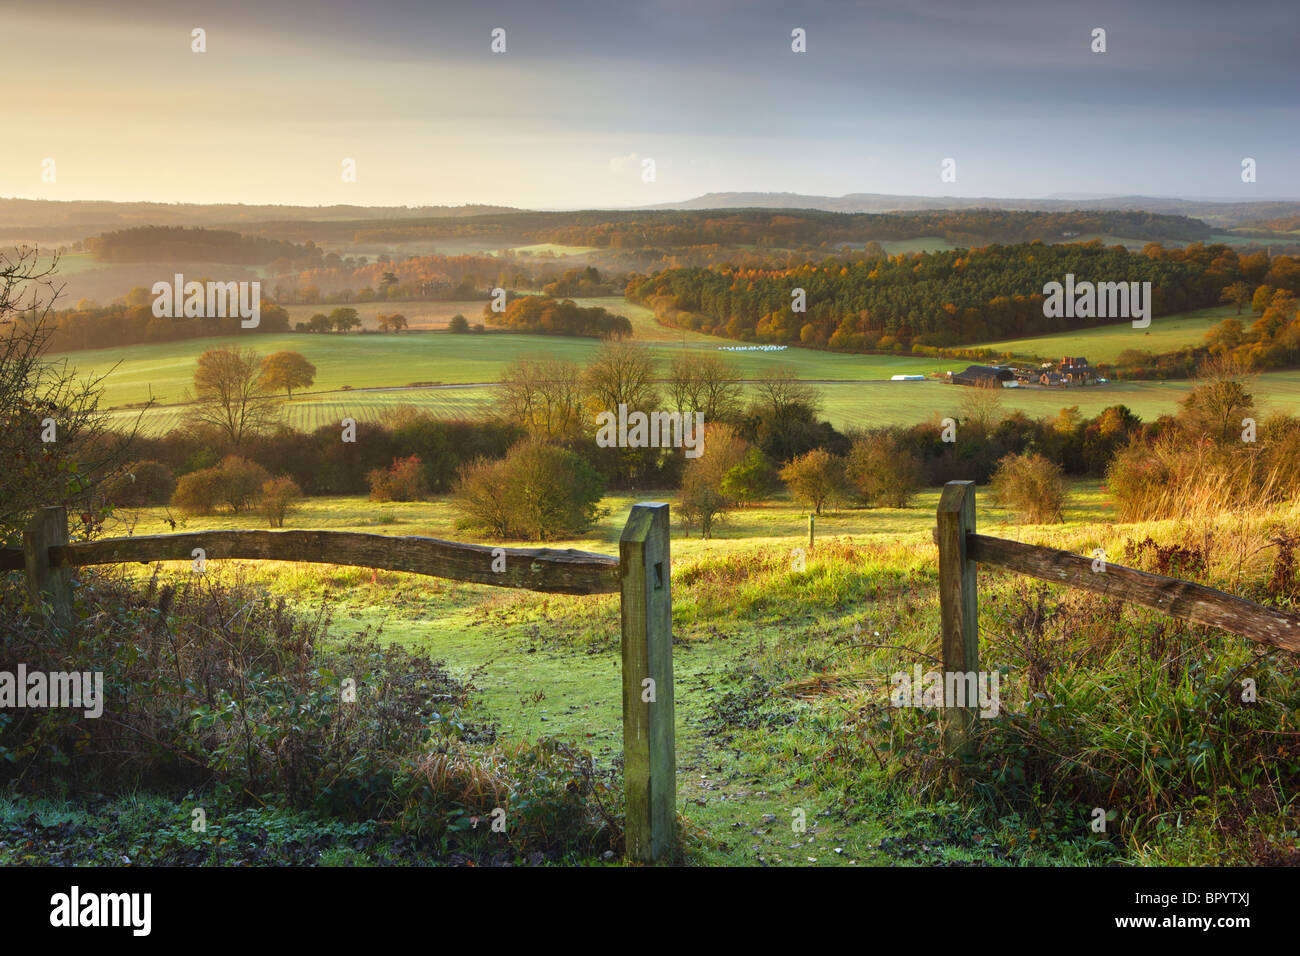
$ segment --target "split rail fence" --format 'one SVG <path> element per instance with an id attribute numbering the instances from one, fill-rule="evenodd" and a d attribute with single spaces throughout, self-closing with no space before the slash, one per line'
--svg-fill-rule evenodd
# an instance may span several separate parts
<path id="1" fill-rule="evenodd" d="M 660 503 L 635 504 L 620 537 L 619 558 L 571 549 L 495 548 L 423 537 L 401 537 L 338 531 L 212 531 L 106 539 L 70 543 L 66 510 L 62 507 L 43 508 L 24 530 L 22 548 L 0 549 L 0 571 L 25 571 L 31 597 L 48 608 L 57 622 L 67 625 L 73 616 L 71 571 L 77 567 L 135 562 L 249 559 L 335 564 L 414 573 L 474 583 L 567 594 L 619 593 L 621 597 L 621 635 L 626 857 L 639 862 L 664 861 L 676 844 L 676 784 L 671 616 L 669 505 Z"/>
<path id="2" fill-rule="evenodd" d="M 953 480 L 944 487 L 939 503 L 935 539 L 938 546 L 943 666 L 945 673 L 979 673 L 977 564 L 998 567 L 1054 583 L 1063 584 L 1152 608 L 1166 615 L 1202 625 L 1213 626 L 1286 651 L 1300 654 L 1300 616 L 1251 602 L 1243 598 L 1191 582 L 1132 569 L 1107 562 L 1094 570 L 1094 560 L 1066 551 L 976 534 L 974 482 Z M 945 709 L 945 738 L 950 749 L 966 750 L 977 709 L 969 705 Z"/>
<path id="3" fill-rule="evenodd" d="M 498 548 L 420 537 L 399 537 L 339 531 L 214 531 L 69 542 L 66 512 L 62 507 L 44 508 L 25 529 L 22 548 L 0 549 L 0 571 L 24 570 L 32 597 L 48 604 L 55 619 L 67 623 L 72 617 L 71 569 L 84 566 L 166 560 L 191 561 L 200 548 L 206 559 L 261 559 L 357 566 L 421 574 L 483 584 L 565 594 L 621 593 L 621 648 L 627 857 L 644 863 L 665 860 L 676 844 L 676 779 L 671 618 L 670 507 L 660 503 L 635 504 L 621 535 L 619 558 L 571 549 Z M 946 484 L 939 502 L 935 539 L 938 546 L 943 666 L 946 673 L 979 673 L 977 565 L 983 564 L 1139 604 L 1189 622 L 1216 627 L 1285 650 L 1300 654 L 1300 617 L 1195 583 L 1106 563 L 1096 571 L 1092 560 L 1066 551 L 977 534 L 974 482 L 957 481 Z M 945 708 L 945 738 L 953 749 L 966 749 L 977 712 L 973 701 L 966 706 Z"/>

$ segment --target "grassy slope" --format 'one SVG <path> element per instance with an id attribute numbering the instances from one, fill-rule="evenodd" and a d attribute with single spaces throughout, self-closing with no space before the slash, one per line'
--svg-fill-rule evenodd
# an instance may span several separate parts
<path id="1" fill-rule="evenodd" d="M 1173 351 L 1186 346 L 1204 344 L 1205 333 L 1228 317 L 1237 317 L 1248 327 L 1255 317 L 1248 312 L 1239 317 L 1234 306 L 1224 306 L 1152 319 L 1150 328 L 1135 330 L 1129 322 L 1081 330 L 1076 333 L 1050 335 L 986 343 L 982 347 L 990 348 L 1000 353 L 1026 354 L 1054 360 L 1064 355 L 1085 355 L 1093 364 L 1113 362 L 1121 352 L 1131 349 L 1160 353 Z"/>
<path id="2" fill-rule="evenodd" d="M 795 703 L 796 723 L 777 732 L 718 734 L 718 714 L 748 716 L 752 701 L 734 701 L 756 663 L 784 666 L 792 650 L 875 621 L 871 608 L 813 590 L 777 607 L 760 592 L 738 593 L 736 611 L 721 614 L 704 592 L 679 584 L 675 592 L 676 674 L 678 709 L 679 801 L 691 839 L 691 860 L 697 863 L 834 865 L 901 862 L 878 847 L 882 839 L 928 832 L 936 823 L 931 809 L 895 796 L 875 795 L 869 813 L 828 816 L 835 803 L 810 782 L 808 747 L 825 742 L 819 706 Z M 307 605 L 327 600 L 342 633 L 382 623 L 387 638 L 421 646 L 462 674 L 474 672 L 486 706 L 508 737 L 556 733 L 576 737 L 606 765 L 622 751 L 616 596 L 577 598 L 531 594 L 363 569 L 248 562 L 242 564 L 274 590 Z M 795 506 L 779 502 L 736 514 L 710 543 L 674 531 L 674 573 L 743 551 L 773 556 L 782 564 L 806 539 L 806 519 Z M 286 526 L 368 531 L 390 535 L 418 534 L 465 539 L 446 501 L 381 506 L 357 498 L 310 499 Z M 854 540 L 897 549 L 900 565 L 924 564 L 938 489 L 922 493 L 912 509 L 847 510 L 818 519 L 818 542 Z M 584 539 L 551 543 L 616 554 L 617 538 L 632 502 L 662 497 L 651 493 L 607 498 L 608 515 Z M 1106 503 L 1095 482 L 1080 485 L 1067 517 L 1083 528 L 1105 520 Z M 978 515 L 982 530 L 1019 537 L 1016 527 L 984 495 Z M 264 525 L 255 516 L 190 519 L 187 527 L 259 528 Z M 937 847 L 924 861 L 980 859 L 980 855 L 960 841 Z M 134 534 L 165 530 L 160 508 L 141 512 Z M 793 808 L 805 810 L 808 833 L 795 835 L 789 825 Z M 209 567 L 216 574 L 234 573 L 214 560 Z M 1066 851 L 1038 862 L 1073 858 Z"/>

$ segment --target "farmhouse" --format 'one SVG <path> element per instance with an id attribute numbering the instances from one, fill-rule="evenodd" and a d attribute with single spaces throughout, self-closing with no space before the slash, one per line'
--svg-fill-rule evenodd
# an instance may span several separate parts
<path id="1" fill-rule="evenodd" d="M 951 374 L 951 383 L 956 385 L 979 386 L 988 387 L 992 385 L 1000 386 L 1002 382 L 1014 379 L 1014 373 L 1009 369 L 1001 367 L 980 365 L 971 365 L 966 370 Z"/>
<path id="2" fill-rule="evenodd" d="M 1038 383 L 1045 386 L 1064 386 L 1087 385 L 1095 379 L 1095 371 L 1089 364 L 1085 357 L 1068 357 L 1062 357 L 1054 367 L 1051 363 L 1043 363 Z"/>

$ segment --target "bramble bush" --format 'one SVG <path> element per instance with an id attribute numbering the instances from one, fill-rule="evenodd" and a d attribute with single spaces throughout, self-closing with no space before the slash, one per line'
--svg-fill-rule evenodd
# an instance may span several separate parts
<path id="1" fill-rule="evenodd" d="M 0 710 L 0 780 L 25 792 L 202 793 L 217 806 L 274 806 L 315 812 L 334 819 L 388 823 L 442 851 L 485 856 L 600 852 L 618 845 L 621 830 L 612 809 L 621 803 L 613 782 L 595 769 L 590 756 L 556 740 L 502 746 L 471 700 L 472 685 L 453 678 L 442 664 L 367 631 L 327 644 L 329 612 L 304 616 L 237 579 L 223 583 L 212 574 L 164 580 L 158 571 L 142 586 L 115 575 L 83 573 L 75 584 L 77 618 L 67 631 L 49 625 L 15 581 L 0 583 L 0 670 L 66 670 L 69 666 L 104 673 L 103 715 L 87 719 L 79 708 Z M 493 833 L 486 823 L 498 806 L 506 813 L 506 833 Z"/>

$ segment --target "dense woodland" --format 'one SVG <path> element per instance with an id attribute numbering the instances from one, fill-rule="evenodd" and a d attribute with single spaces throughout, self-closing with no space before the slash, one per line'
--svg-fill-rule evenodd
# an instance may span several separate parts
<path id="1" fill-rule="evenodd" d="M 262 299 L 259 325 L 253 329 L 242 329 L 239 315 L 223 318 L 158 317 L 153 314 L 153 297 L 147 289 L 137 288 L 126 297 L 126 301 L 104 307 L 83 304 L 77 308 L 52 313 L 49 320 L 51 331 L 48 348 L 55 351 L 107 348 L 144 343 L 176 341 L 215 336 L 284 332 L 291 330 L 289 316 L 285 309 Z"/>
<path id="2" fill-rule="evenodd" d="M 672 248 L 707 245 L 821 248 L 838 244 L 940 236 L 959 243 L 1015 242 L 1096 233 L 1136 239 L 1189 241 L 1209 239 L 1210 228 L 1197 219 L 1135 211 L 1030 212 L 989 209 L 951 210 L 898 213 L 839 213 L 814 210 L 741 209 L 737 210 L 638 210 L 634 211 L 522 212 L 461 218 L 349 223 L 298 223 L 274 230 L 276 235 L 297 238 L 339 238 L 360 242 L 468 238 L 491 238 L 505 245 L 549 242 L 611 249 Z"/>
<path id="3" fill-rule="evenodd" d="M 321 260 L 323 252 L 312 243 L 301 245 L 283 241 L 247 235 L 232 231 L 172 226 L 146 226 L 110 232 L 84 240 L 84 248 L 102 262 L 211 262 L 244 265 L 264 265 L 280 259 L 292 263 L 297 268 L 305 268 Z"/>
<path id="4" fill-rule="evenodd" d="M 570 300 L 557 300 L 548 296 L 523 296 L 509 302 L 504 312 L 494 311 L 491 306 L 484 306 L 483 315 L 486 322 L 510 331 L 588 337 L 622 337 L 632 335 L 632 325 L 626 317 L 612 313 L 601 307 L 580 307 Z"/>
<path id="5" fill-rule="evenodd" d="M 1066 331 L 1107 320 L 1045 317 L 1042 286 L 1072 273 L 1079 282 L 1152 282 L 1153 316 L 1222 304 L 1225 288 L 1239 282 L 1300 290 L 1300 263 L 1288 257 L 1240 256 L 1228 246 L 1195 244 L 1173 251 L 1151 243 L 1140 254 L 1098 242 L 1064 245 L 1036 243 L 890 256 L 848 264 L 833 259 L 782 270 L 735 269 L 728 266 L 666 270 L 629 281 L 627 297 L 652 307 L 665 323 L 732 338 L 845 350 L 904 350 L 913 345 L 945 346 Z M 799 287 L 806 292 L 806 312 L 792 310 L 792 291 Z"/>

